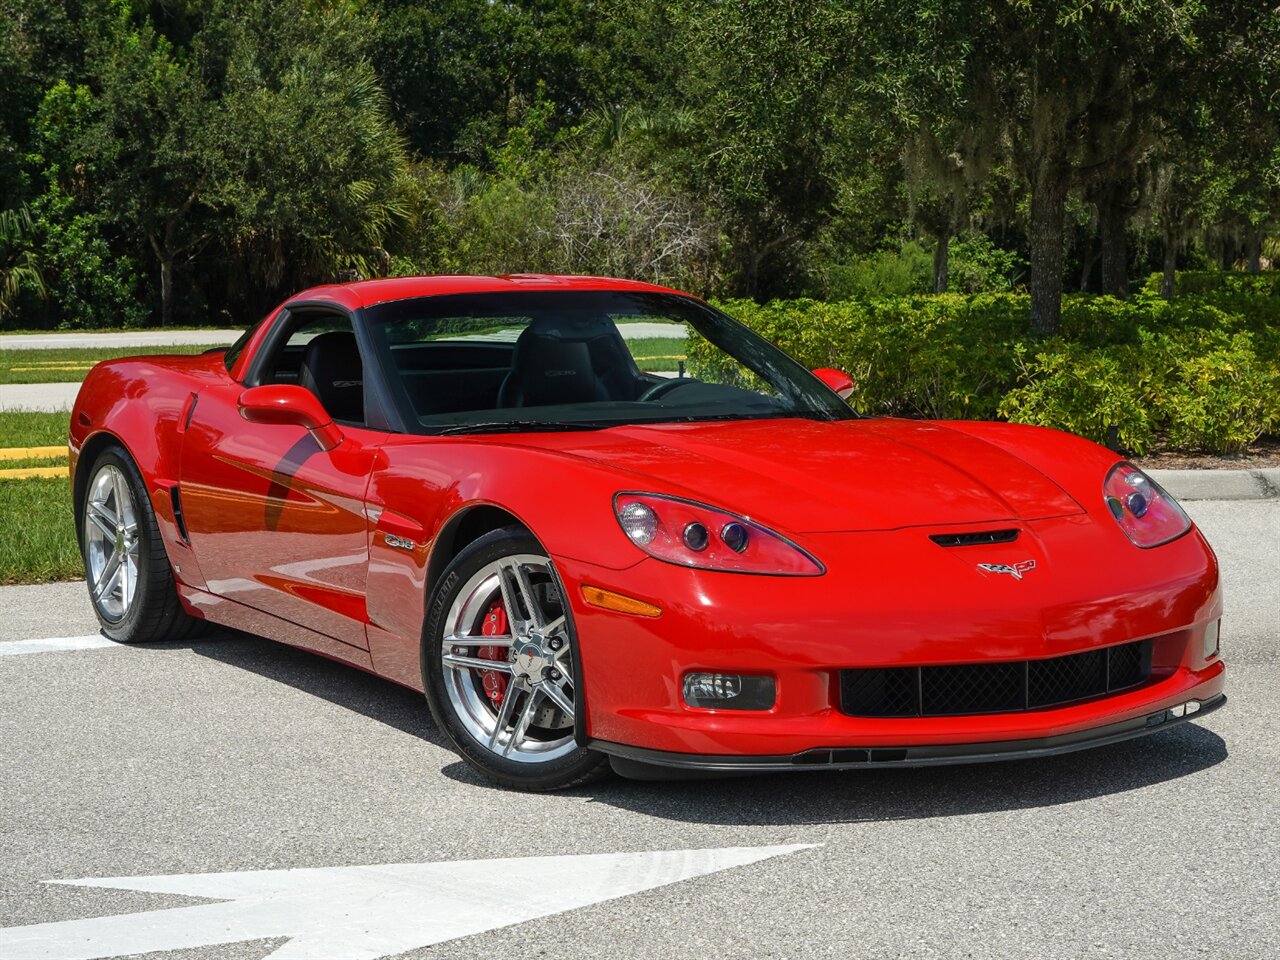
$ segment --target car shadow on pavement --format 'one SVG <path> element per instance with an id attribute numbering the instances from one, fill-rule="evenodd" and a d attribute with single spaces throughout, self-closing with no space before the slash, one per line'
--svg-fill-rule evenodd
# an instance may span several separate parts
<path id="1" fill-rule="evenodd" d="M 1221 737 L 1193 722 L 1127 742 L 1049 758 L 929 768 L 863 770 L 652 782 L 611 778 L 566 794 L 652 817 L 697 824 L 773 826 L 919 819 L 1053 806 L 1127 792 L 1194 775 L 1227 759 L 1228 749 Z M 172 645 L 279 682 L 441 747 L 449 746 L 431 718 L 421 694 L 346 665 L 286 645 L 244 634 L 228 633 L 209 639 Z M 442 775 L 482 790 L 504 790 L 462 762 L 444 766 Z"/>
<path id="2" fill-rule="evenodd" d="M 248 634 L 226 632 L 212 637 L 179 644 L 157 644 L 189 649 L 196 654 L 252 672 L 352 711 L 435 745 L 447 748 L 448 744 L 433 722 L 422 694 L 377 677 L 351 666 L 327 659 L 314 653 Z"/>
<path id="3" fill-rule="evenodd" d="M 1190 776 L 1222 762 L 1229 755 L 1225 742 L 1217 734 L 1191 723 L 1139 739 L 1050 758 L 927 768 L 860 770 L 679 782 L 643 782 L 612 779 L 575 792 L 594 801 L 658 818 L 697 824 L 770 826 L 922 819 L 1054 806 L 1126 792 Z"/>

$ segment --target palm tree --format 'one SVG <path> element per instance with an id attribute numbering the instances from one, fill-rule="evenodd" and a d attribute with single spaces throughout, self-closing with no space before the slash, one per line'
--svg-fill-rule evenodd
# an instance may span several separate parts
<path id="1" fill-rule="evenodd" d="M 34 253 L 28 249 L 23 249 L 23 242 L 31 231 L 31 221 L 29 213 L 24 206 L 14 209 L 0 211 L 0 319 L 8 312 L 21 289 L 27 287 L 35 289 L 40 295 L 44 296 L 44 285 Z"/>

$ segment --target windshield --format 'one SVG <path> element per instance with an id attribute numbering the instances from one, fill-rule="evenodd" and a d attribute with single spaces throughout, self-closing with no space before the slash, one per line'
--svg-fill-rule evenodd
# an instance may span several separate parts
<path id="1" fill-rule="evenodd" d="M 428 434 L 598 428 L 628 424 L 798 417 L 829 420 L 854 418 L 848 406 L 795 361 L 745 327 L 699 301 L 679 295 L 621 291 L 526 291 L 412 298 L 364 310 L 373 343 L 410 430 Z"/>

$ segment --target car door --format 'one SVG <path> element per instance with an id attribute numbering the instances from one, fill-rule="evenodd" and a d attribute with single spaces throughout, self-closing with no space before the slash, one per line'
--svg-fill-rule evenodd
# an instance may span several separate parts
<path id="1" fill-rule="evenodd" d="M 184 438 L 181 480 L 182 506 L 191 545 L 210 593 L 251 607 L 359 649 L 367 649 L 365 597 L 369 528 L 365 497 L 378 448 L 387 434 L 365 427 L 362 414 L 363 366 L 346 313 L 309 310 L 282 318 L 289 325 L 257 367 L 257 383 L 296 383 L 312 389 L 342 430 L 342 442 L 327 451 L 301 425 L 248 423 L 241 417 L 237 401 L 245 386 L 228 377 L 198 394 Z"/>

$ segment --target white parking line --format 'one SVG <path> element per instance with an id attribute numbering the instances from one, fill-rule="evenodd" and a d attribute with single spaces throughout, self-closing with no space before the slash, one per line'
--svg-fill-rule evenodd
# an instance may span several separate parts
<path id="1" fill-rule="evenodd" d="M 25 640 L 0 642 L 0 656 L 94 649 L 121 646 L 115 642 L 100 634 L 86 636 Z"/>

